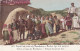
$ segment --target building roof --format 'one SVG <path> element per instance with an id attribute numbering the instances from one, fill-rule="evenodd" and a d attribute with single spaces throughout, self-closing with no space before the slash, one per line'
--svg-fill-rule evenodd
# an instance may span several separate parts
<path id="1" fill-rule="evenodd" d="M 0 5 L 13 5 L 24 4 L 30 4 L 30 0 L 0 0 Z"/>

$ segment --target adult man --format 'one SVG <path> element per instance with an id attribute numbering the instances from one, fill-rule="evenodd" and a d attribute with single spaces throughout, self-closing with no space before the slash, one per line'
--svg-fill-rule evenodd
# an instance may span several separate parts
<path id="1" fill-rule="evenodd" d="M 27 40 L 32 40 L 33 38 L 34 26 L 34 24 L 29 14 L 27 17 L 27 27 L 26 27 L 28 31 L 27 38 Z"/>
<path id="2" fill-rule="evenodd" d="M 60 20 L 56 17 L 58 16 L 54 16 L 54 19 L 56 27 L 56 33 L 59 33 L 60 27 Z"/>
<path id="3" fill-rule="evenodd" d="M 68 13 L 69 13 L 71 18 L 74 16 L 74 13 L 77 13 L 77 10 L 74 4 L 75 3 L 71 3 L 71 7 L 69 8 Z"/>
<path id="4" fill-rule="evenodd" d="M 24 40 L 25 32 L 25 20 L 21 18 L 19 21 L 19 28 L 20 36 L 20 41 L 23 33 L 23 38 Z"/>

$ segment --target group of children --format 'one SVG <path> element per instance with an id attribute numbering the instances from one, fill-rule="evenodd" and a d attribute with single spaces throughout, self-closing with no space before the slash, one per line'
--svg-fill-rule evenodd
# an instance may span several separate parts
<path id="1" fill-rule="evenodd" d="M 76 13 L 75 12 L 72 18 L 69 13 L 66 17 L 64 17 L 61 19 L 60 20 L 62 23 L 62 29 L 71 30 L 72 29 L 76 29 L 80 28 L 80 19 Z M 66 29 L 66 27 L 67 27 L 67 28 Z"/>
<path id="2" fill-rule="evenodd" d="M 45 16 L 47 17 L 41 16 L 43 17 L 38 16 L 36 17 L 33 15 L 27 15 L 27 18 L 25 19 L 21 17 L 18 18 L 20 19 L 13 19 L 13 23 L 8 25 L 6 24 L 4 24 L 2 33 L 3 35 L 3 40 L 7 43 L 12 43 L 17 41 L 26 40 L 35 40 L 40 39 L 54 35 L 55 35 L 54 32 L 55 31 L 57 32 L 55 33 L 59 33 L 60 29 L 61 30 L 65 31 L 63 30 L 69 30 L 77 28 L 79 28 L 80 23 L 79 20 L 78 16 L 75 14 L 74 13 L 74 17 L 71 18 L 69 14 L 68 13 L 67 17 L 62 17 L 62 19 L 58 19 L 56 15 L 54 17 L 50 15 L 51 16 Z M 67 27 L 69 29 L 66 29 L 66 25 Z M 55 30 L 54 29 L 55 27 Z M 25 33 L 26 32 L 28 33 Z"/>

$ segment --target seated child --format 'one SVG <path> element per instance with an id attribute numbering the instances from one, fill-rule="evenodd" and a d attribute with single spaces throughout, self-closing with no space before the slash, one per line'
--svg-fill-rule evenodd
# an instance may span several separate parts
<path id="1" fill-rule="evenodd" d="M 42 38 L 42 34 L 40 30 L 39 31 L 38 27 L 35 27 L 35 31 L 34 36 L 35 39 L 41 39 Z"/>
<path id="2" fill-rule="evenodd" d="M 33 33 L 29 32 L 28 32 L 27 36 L 27 40 L 33 40 L 34 38 Z"/>

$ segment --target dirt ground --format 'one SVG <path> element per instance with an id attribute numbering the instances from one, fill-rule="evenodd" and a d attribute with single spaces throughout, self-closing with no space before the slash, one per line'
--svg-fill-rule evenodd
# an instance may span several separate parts
<path id="1" fill-rule="evenodd" d="M 43 39 L 36 40 L 26 41 L 28 40 L 21 42 L 19 42 L 12 45 L 79 45 L 80 43 L 80 30 L 70 30 L 72 31 L 67 31 L 60 33 L 55 36 L 48 37 Z M 2 41 L 4 40 L 0 40 L 0 45 L 4 45 L 6 43 Z"/>
<path id="2" fill-rule="evenodd" d="M 14 44 L 15 45 L 70 45 L 68 44 L 73 45 L 79 45 L 80 43 L 80 30 L 70 30 L 72 31 L 67 31 L 59 34 L 55 36 L 48 37 L 43 39 L 36 40 L 26 41 Z"/>

